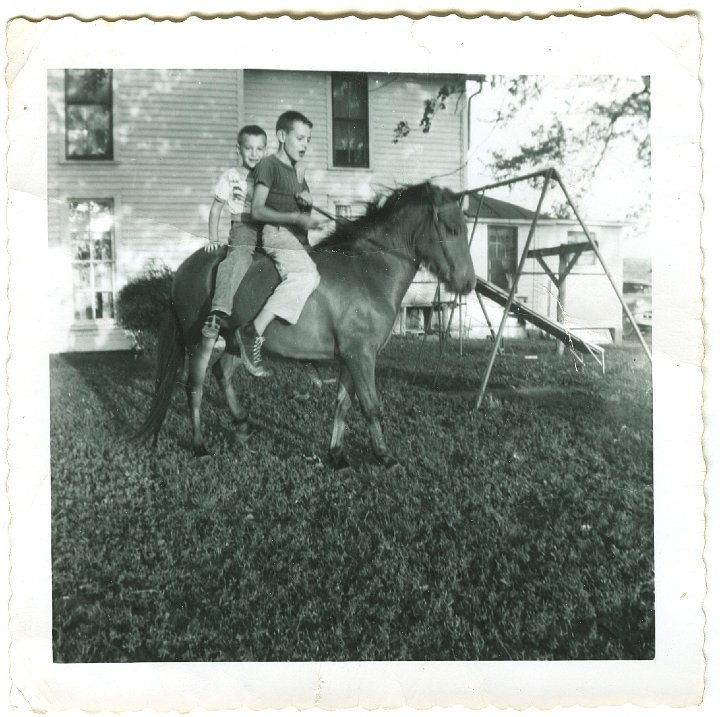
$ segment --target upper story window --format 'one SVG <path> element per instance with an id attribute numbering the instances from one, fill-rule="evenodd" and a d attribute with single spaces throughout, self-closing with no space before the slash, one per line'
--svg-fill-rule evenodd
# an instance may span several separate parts
<path id="1" fill-rule="evenodd" d="M 369 168 L 368 96 L 367 76 L 363 74 L 334 73 L 332 77 L 332 104 L 333 166 L 338 167 Z"/>
<path id="2" fill-rule="evenodd" d="M 66 160 L 113 160 L 113 121 L 112 70 L 102 69 L 65 70 L 65 120 Z"/>

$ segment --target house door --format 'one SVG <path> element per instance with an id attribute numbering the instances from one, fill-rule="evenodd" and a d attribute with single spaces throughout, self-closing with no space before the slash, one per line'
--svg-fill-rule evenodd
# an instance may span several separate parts
<path id="1" fill-rule="evenodd" d="M 503 289 L 509 290 L 512 284 L 513 277 L 517 266 L 517 227 L 503 226 L 488 226 L 488 268 L 487 275 L 490 282 Z"/>

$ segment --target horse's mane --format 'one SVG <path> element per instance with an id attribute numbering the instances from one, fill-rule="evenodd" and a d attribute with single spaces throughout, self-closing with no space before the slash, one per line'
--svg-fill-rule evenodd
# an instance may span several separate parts
<path id="1" fill-rule="evenodd" d="M 402 209 L 412 207 L 420 209 L 434 207 L 451 200 L 454 196 L 450 190 L 426 182 L 422 184 L 401 186 L 387 193 L 378 193 L 372 201 L 368 202 L 365 214 L 354 219 L 347 219 L 336 222 L 336 229 L 316 245 L 315 249 L 326 249 L 336 251 L 351 251 L 358 238 L 386 223 L 392 215 Z"/>

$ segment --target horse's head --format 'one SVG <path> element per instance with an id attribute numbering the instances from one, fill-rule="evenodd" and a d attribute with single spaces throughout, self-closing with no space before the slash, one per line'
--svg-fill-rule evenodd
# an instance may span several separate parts
<path id="1" fill-rule="evenodd" d="M 416 259 L 427 266 L 450 290 L 464 295 L 470 293 L 475 285 L 476 277 L 469 249 L 465 218 L 456 196 L 449 190 L 426 184 L 427 198 L 422 211 L 425 216 L 416 229 L 414 240 Z"/>

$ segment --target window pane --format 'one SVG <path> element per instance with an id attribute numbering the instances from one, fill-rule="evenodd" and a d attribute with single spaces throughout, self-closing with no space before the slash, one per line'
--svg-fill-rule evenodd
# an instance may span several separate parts
<path id="1" fill-rule="evenodd" d="M 112 241 L 110 232 L 105 232 L 100 239 L 95 239 L 94 244 L 94 254 L 93 258 L 97 260 L 112 260 Z"/>
<path id="2" fill-rule="evenodd" d="M 90 202 L 91 207 L 90 228 L 93 233 L 97 235 L 101 234 L 105 234 L 109 235 L 112 229 L 113 223 L 112 207 L 108 203 Z"/>
<path id="3" fill-rule="evenodd" d="M 92 282 L 90 263 L 86 264 L 76 264 L 74 267 L 74 285 L 76 289 L 87 289 L 91 288 Z"/>
<path id="4" fill-rule="evenodd" d="M 105 104 L 110 102 L 111 82 L 112 74 L 110 70 L 84 69 L 82 70 L 66 70 L 65 75 L 66 99 L 67 103 L 96 103 Z"/>
<path id="5" fill-rule="evenodd" d="M 420 332 L 424 329 L 424 318 L 421 309 L 415 308 L 408 308 L 406 312 L 406 321 L 405 325 L 406 331 L 415 332 L 413 333 Z"/>
<path id="6" fill-rule="evenodd" d="M 113 308 L 113 296 L 111 292 L 97 292 L 95 295 L 96 299 L 95 304 L 95 318 L 100 319 L 106 319 L 113 318 L 114 313 Z"/>
<path id="7" fill-rule="evenodd" d="M 334 125 L 333 135 L 334 149 L 334 164 L 338 166 L 347 166 L 349 161 L 348 152 L 349 139 L 347 132 L 347 127 L 345 121 L 336 121 Z"/>
<path id="8" fill-rule="evenodd" d="M 94 270 L 95 288 L 99 290 L 112 290 L 112 264 L 109 262 L 98 262 L 94 264 Z"/>
<path id="9" fill-rule="evenodd" d="M 367 84 L 364 76 L 351 76 L 349 77 L 335 77 L 333 83 L 333 116 L 336 118 L 350 118 L 365 119 L 366 115 L 366 108 Z"/>
<path id="10" fill-rule="evenodd" d="M 358 86 L 353 86 L 352 91 L 349 96 L 348 105 L 348 112 L 347 116 L 353 118 L 363 118 L 363 108 Z"/>
<path id="11" fill-rule="evenodd" d="M 90 320 L 94 319 L 93 312 L 92 294 L 84 292 L 82 293 L 76 293 L 74 302 L 75 306 L 74 317 L 76 321 Z"/>
<path id="12" fill-rule="evenodd" d="M 71 232 L 71 239 L 73 247 L 73 259 L 78 260 L 88 260 L 91 258 L 90 253 L 90 244 L 88 232 Z"/>
<path id="13" fill-rule="evenodd" d="M 83 201 L 71 201 L 69 204 L 69 218 L 70 222 L 75 223 L 87 222 L 89 209 L 90 208 L 88 203 Z"/>
<path id="14" fill-rule="evenodd" d="M 68 147 L 67 151 L 68 157 L 87 156 L 93 157 L 109 155 L 110 146 L 110 113 L 107 107 L 92 105 L 76 105 L 68 107 L 66 124 Z"/>
<path id="15" fill-rule="evenodd" d="M 333 84 L 333 115 L 336 117 L 346 117 L 348 112 L 348 99 L 349 89 L 347 81 L 337 80 Z"/>
<path id="16" fill-rule="evenodd" d="M 368 167 L 367 138 L 366 125 L 357 121 L 349 120 L 336 120 L 333 133 L 334 151 L 334 162 L 336 166 Z"/>
<path id="17" fill-rule="evenodd" d="M 365 152 L 365 134 L 364 127 L 360 126 L 355 121 L 349 125 L 349 144 L 350 162 L 352 166 L 359 166 L 364 164 Z"/>

